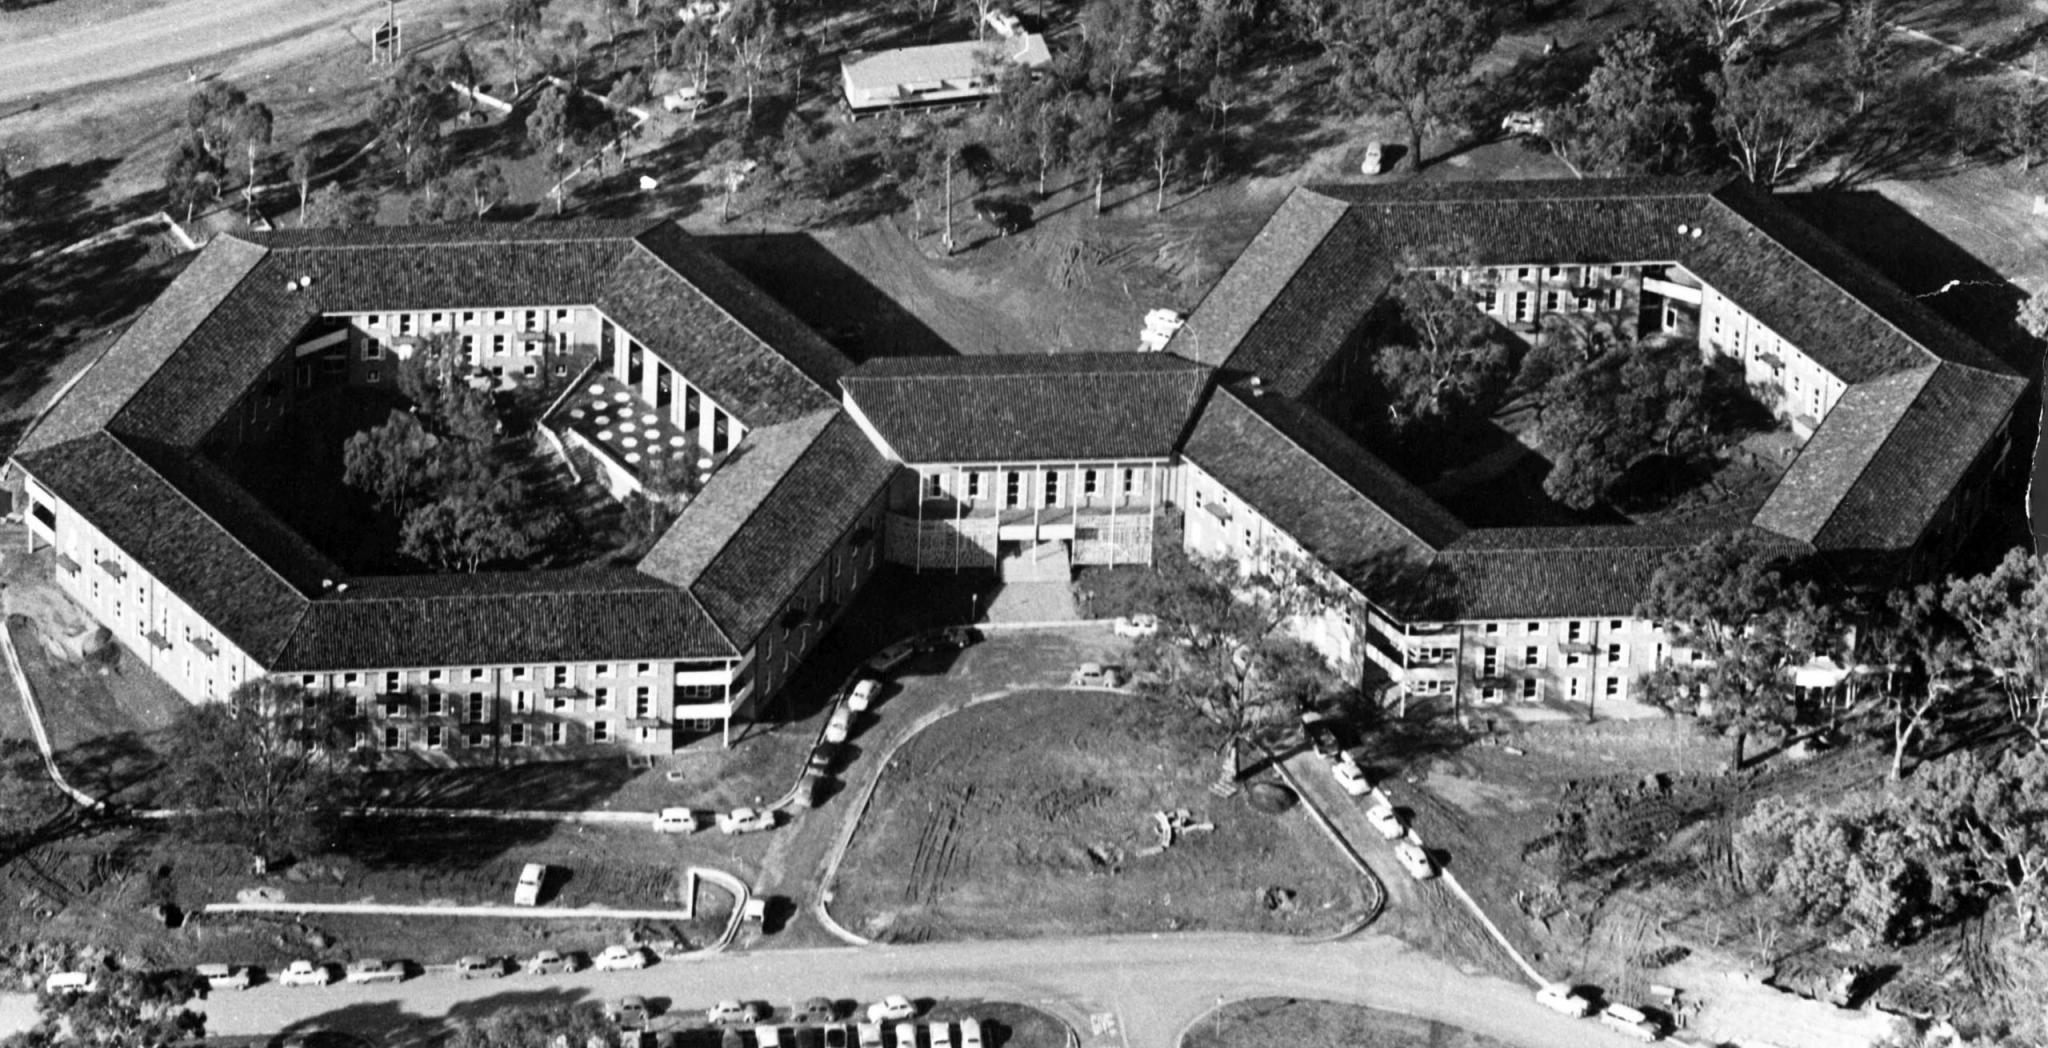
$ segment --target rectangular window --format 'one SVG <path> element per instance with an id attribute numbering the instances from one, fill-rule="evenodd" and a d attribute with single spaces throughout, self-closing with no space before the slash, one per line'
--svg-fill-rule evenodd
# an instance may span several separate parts
<path id="1" fill-rule="evenodd" d="M 1014 471 L 1009 471 L 1006 476 L 1006 507 L 1015 508 L 1021 505 L 1022 499 L 1022 476 L 1020 472 Z"/>
<path id="2" fill-rule="evenodd" d="M 310 674 L 301 674 L 301 685 L 308 688 L 314 687 L 317 680 L 316 675 Z M 186 633 L 189 642 L 189 628 Z"/>
<path id="3" fill-rule="evenodd" d="M 1123 472 L 1122 487 L 1122 494 L 1127 499 L 1134 497 L 1137 489 L 1136 481 L 1137 473 L 1134 468 L 1125 468 Z"/>
<path id="4" fill-rule="evenodd" d="M 366 360 L 380 360 L 383 355 L 382 343 L 377 339 L 373 337 L 365 340 L 362 349 L 362 358 Z"/>
<path id="5" fill-rule="evenodd" d="M 415 316 L 408 313 L 398 315 L 398 331 L 401 336 L 411 335 L 413 333 Z"/>
<path id="6" fill-rule="evenodd" d="M 1572 643 L 1580 643 L 1583 639 L 1583 622 L 1576 620 L 1570 620 L 1567 625 L 1567 642 Z"/>
<path id="7" fill-rule="evenodd" d="M 470 668 L 468 672 L 468 679 L 473 682 L 485 679 L 485 670 L 479 666 L 475 668 Z"/>
<path id="8" fill-rule="evenodd" d="M 1481 701 L 1490 703 L 1499 701 L 1499 688 L 1490 685 L 1488 686 L 1483 686 L 1480 690 Z"/>
<path id="9" fill-rule="evenodd" d="M 428 748 L 438 750 L 444 747 L 444 728 L 439 725 L 428 725 L 426 729 L 426 737 Z"/>
<path id="10" fill-rule="evenodd" d="M 524 681 L 528 679 L 529 668 L 525 666 L 516 666 L 511 669 L 511 679 L 515 681 Z"/>
<path id="11" fill-rule="evenodd" d="M 937 499 L 943 497 L 944 493 L 942 476 L 938 474 L 931 474 L 924 477 L 924 499 Z"/>
<path id="12" fill-rule="evenodd" d="M 972 501 L 978 500 L 983 496 L 982 483 L 982 474 L 978 472 L 967 472 L 966 477 L 966 484 L 967 500 Z"/>
<path id="13" fill-rule="evenodd" d="M 1484 624 L 1483 632 L 1487 634 L 1498 634 L 1501 628 L 1499 622 L 1489 622 Z"/>
<path id="14" fill-rule="evenodd" d="M 1047 506 L 1056 506 L 1060 504 L 1060 472 L 1048 470 L 1043 473 L 1043 504 Z"/>
<path id="15" fill-rule="evenodd" d="M 345 686 L 353 687 L 359 683 L 359 675 L 354 672 L 349 672 L 344 674 L 344 682 Z"/>
<path id="16" fill-rule="evenodd" d="M 365 317 L 365 325 L 371 327 L 381 326 L 382 320 L 381 315 L 375 314 L 370 314 Z"/>
<path id="17" fill-rule="evenodd" d="M 1481 676 L 1490 677 L 1498 675 L 1498 651 L 1490 648 L 1483 650 Z"/>
<path id="18" fill-rule="evenodd" d="M 475 311 L 465 311 L 461 313 L 461 322 L 464 324 L 474 324 L 476 317 Z"/>
<path id="19" fill-rule="evenodd" d="M 1610 664 L 1623 662 L 1625 658 L 1625 650 L 1623 645 L 1618 643 L 1610 643 L 1607 647 L 1607 659 Z"/>
<path id="20" fill-rule="evenodd" d="M 1099 495 L 1099 475 L 1097 470 L 1093 469 L 1084 470 L 1082 494 L 1085 498 L 1093 499 Z"/>
<path id="21" fill-rule="evenodd" d="M 566 696 L 558 694 L 550 697 L 551 709 L 555 711 L 563 711 L 568 709 L 570 699 Z"/>
<path id="22" fill-rule="evenodd" d="M 527 725 L 523 722 L 514 721 L 507 726 L 507 740 L 509 745 L 522 746 L 527 743 Z"/>
<path id="23" fill-rule="evenodd" d="M 611 738 L 611 722 L 607 720 L 598 720 L 591 723 L 591 738 L 593 742 L 600 743 L 609 742 Z"/>
<path id="24" fill-rule="evenodd" d="M 512 691 L 513 711 L 516 713 L 527 713 L 531 711 L 530 693 L 523 689 Z"/>
<path id="25" fill-rule="evenodd" d="M 471 692 L 468 697 L 467 720 L 472 723 L 484 721 L 486 719 L 487 697 L 484 692 Z"/>
<path id="26" fill-rule="evenodd" d="M 1540 633 L 1542 625 L 1538 622 L 1528 622 L 1526 628 L 1526 632 L 1530 634 Z"/>
<path id="27" fill-rule="evenodd" d="M 566 687 L 569 683 L 570 667 L 566 665 L 554 665 L 553 670 L 554 685 L 558 687 Z"/>
<path id="28" fill-rule="evenodd" d="M 1612 676 L 1605 678 L 1603 690 L 1605 699 L 1618 699 L 1621 694 L 1621 678 Z"/>
<path id="29" fill-rule="evenodd" d="M 526 310 L 523 315 L 524 329 L 528 331 L 534 331 L 538 329 L 539 323 L 539 312 L 535 310 Z"/>
<path id="30" fill-rule="evenodd" d="M 396 749 L 402 746 L 402 733 L 400 729 L 394 726 L 387 726 L 384 730 L 384 739 L 383 746 L 387 749 Z"/>
<path id="31" fill-rule="evenodd" d="M 635 664 L 635 676 L 647 676 L 653 673 L 653 663 L 641 662 Z"/>
<path id="32" fill-rule="evenodd" d="M 1609 621 L 1609 631 L 1620 631 L 1624 624 L 1623 620 L 1616 619 Z"/>
<path id="33" fill-rule="evenodd" d="M 1567 652 L 1565 658 L 1565 664 L 1568 666 L 1577 666 L 1581 664 L 1581 656 L 1575 652 Z"/>
<path id="34" fill-rule="evenodd" d="M 611 664 L 600 663 L 595 665 L 594 670 L 595 676 L 602 678 L 608 678 L 612 676 L 612 668 Z"/>
<path id="35" fill-rule="evenodd" d="M 634 708 L 634 717 L 639 718 L 647 718 L 653 716 L 653 703 L 652 688 L 643 685 L 637 687 L 635 691 Z"/>
<path id="36" fill-rule="evenodd" d="M 611 708 L 611 693 L 610 688 L 601 686 L 594 689 L 594 708 L 602 710 Z"/>
<path id="37" fill-rule="evenodd" d="M 503 333 L 497 333 L 492 335 L 491 354 L 495 356 L 502 356 L 506 354 L 507 338 Z"/>
<path id="38" fill-rule="evenodd" d="M 401 688 L 401 674 L 396 671 L 387 671 L 385 674 L 385 692 L 398 692 Z"/>
<path id="39" fill-rule="evenodd" d="M 1525 650 L 1523 663 L 1524 667 L 1536 667 L 1541 665 L 1541 648 L 1537 646 L 1527 646 Z"/>
<path id="40" fill-rule="evenodd" d="M 442 716 L 446 713 L 445 697 L 443 693 L 437 691 L 428 693 L 426 698 L 427 716 Z"/>
<path id="41" fill-rule="evenodd" d="M 1521 696 L 1524 701 L 1537 701 L 1540 697 L 1540 682 L 1533 678 L 1526 678 L 1521 681 Z"/>
<path id="42" fill-rule="evenodd" d="M 568 737 L 567 725 L 561 722 L 553 722 L 548 725 L 550 745 L 565 745 Z"/>
<path id="43" fill-rule="evenodd" d="M 570 314 L 570 310 L 563 308 L 555 309 L 554 318 L 557 322 L 566 322 L 569 318 Z"/>
<path id="44" fill-rule="evenodd" d="M 505 310 L 496 310 L 492 312 L 492 323 L 500 325 L 506 323 L 507 313 Z"/>

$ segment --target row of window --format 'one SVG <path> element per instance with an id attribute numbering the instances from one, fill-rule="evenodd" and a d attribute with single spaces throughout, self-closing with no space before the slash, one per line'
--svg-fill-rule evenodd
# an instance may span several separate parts
<path id="1" fill-rule="evenodd" d="M 463 671 L 433 669 L 409 671 L 390 670 L 379 673 L 347 672 L 341 674 L 343 688 L 359 687 L 366 681 L 380 679 L 386 691 L 399 691 L 407 684 L 423 684 L 431 688 L 459 680 L 478 682 L 488 679 L 490 671 L 487 667 L 471 667 Z M 597 663 L 590 666 L 591 675 L 598 679 L 618 677 L 645 677 L 673 673 L 718 672 L 727 668 L 724 662 L 677 661 L 670 663 L 642 661 L 633 663 Z M 507 668 L 507 676 L 513 681 L 548 679 L 556 686 L 567 686 L 572 678 L 573 666 L 566 664 L 556 664 L 550 667 L 519 665 Z M 308 688 L 319 686 L 319 674 L 301 674 L 301 683 Z"/>
<path id="2" fill-rule="evenodd" d="M 1589 627 L 1599 620 L 1566 620 L 1566 643 L 1582 643 Z M 1482 623 L 1482 633 L 1488 635 L 1496 635 L 1504 632 L 1504 623 L 1496 621 Z M 1543 632 L 1545 623 L 1538 621 L 1527 621 L 1523 633 L 1534 634 Z M 1617 632 L 1624 629 L 1625 619 L 1608 619 L 1607 624 L 1608 632 Z M 1649 626 L 1653 629 L 1659 628 L 1658 622 L 1652 622 Z"/>
<path id="3" fill-rule="evenodd" d="M 501 326 L 513 323 L 515 313 L 518 326 L 525 331 L 537 331 L 550 311 L 544 309 L 530 308 L 517 310 L 501 309 L 485 311 L 478 310 L 420 313 L 400 313 L 391 315 L 389 327 L 401 336 L 414 335 L 416 325 L 422 325 L 421 317 L 426 317 L 420 331 L 430 331 L 459 316 L 459 323 L 463 325 L 477 324 L 480 316 L 489 315 L 488 323 Z M 370 328 L 382 328 L 387 326 L 383 314 L 369 314 L 363 317 L 364 326 Z M 555 308 L 552 312 L 555 323 L 567 323 L 571 318 L 572 310 L 568 308 Z"/>
<path id="4" fill-rule="evenodd" d="M 1489 647 L 1482 650 L 1480 675 L 1484 677 L 1497 675 L 1501 664 L 1500 649 Z M 1518 665 L 1523 668 L 1538 668 L 1545 665 L 1546 656 L 1544 647 L 1532 645 L 1524 648 Z M 1627 648 L 1625 644 L 1611 643 L 1605 649 L 1606 662 L 1610 665 L 1624 663 L 1627 659 Z M 1565 652 L 1563 666 L 1574 667 L 1583 665 L 1586 656 L 1578 652 Z M 1658 662 L 1662 660 L 1664 653 L 1664 644 L 1656 645 Z"/>
<path id="5" fill-rule="evenodd" d="M 360 749 L 376 747 L 391 750 L 411 748 L 416 742 L 431 750 L 458 748 L 488 748 L 493 742 L 490 730 L 482 728 L 453 729 L 440 725 L 425 725 L 415 734 L 412 729 L 388 724 L 379 731 L 357 733 L 354 745 Z M 520 721 L 505 725 L 504 744 L 515 747 L 544 745 L 561 746 L 587 741 L 592 744 L 608 744 L 626 740 L 611 721 L 594 721 L 587 725 L 587 734 L 579 738 L 576 726 L 562 722 L 530 725 Z M 721 723 L 716 720 L 690 720 L 679 725 L 687 731 L 715 731 Z M 642 726 L 630 728 L 632 741 L 646 743 L 654 741 L 656 729 Z"/>
<path id="6" fill-rule="evenodd" d="M 1479 690 L 1479 699 L 1483 702 L 1501 702 L 1512 692 L 1525 702 L 1541 702 L 1547 695 L 1548 687 L 1544 681 L 1536 678 L 1523 678 L 1510 689 L 1495 685 L 1484 685 Z M 1616 675 L 1602 678 L 1601 689 L 1603 698 L 1610 700 L 1622 699 L 1625 694 L 1625 679 Z M 1566 680 L 1565 700 L 1578 701 L 1584 698 L 1583 681 L 1577 677 Z M 1450 682 L 1416 682 L 1433 686 L 1427 690 L 1410 686 L 1410 694 L 1430 694 L 1447 693 L 1451 687 Z"/>
<path id="7" fill-rule="evenodd" d="M 1064 505 L 1067 470 L 1046 470 L 1041 473 L 1039 488 L 1040 504 L 1046 506 Z M 1002 471 L 1004 491 L 1003 501 L 1005 508 L 1017 508 L 1027 504 L 1026 471 Z M 1114 471 L 1090 468 L 1080 471 L 1080 498 L 1090 500 L 1103 497 L 1107 475 Z M 965 471 L 964 501 L 978 502 L 987 496 L 986 483 L 998 475 L 994 472 Z M 924 497 L 936 499 L 945 497 L 945 473 L 931 473 L 924 478 Z M 1123 498 L 1134 498 L 1138 489 L 1138 471 L 1134 468 L 1123 468 L 1120 487 Z"/>
<path id="8" fill-rule="evenodd" d="M 499 357 L 532 355 L 545 352 L 550 343 L 544 342 L 523 341 L 515 345 L 504 332 L 492 334 L 487 355 Z M 386 344 L 377 337 L 366 337 L 360 347 L 360 359 L 367 361 L 380 361 L 385 357 Z M 466 359 L 477 360 L 478 340 L 476 335 L 467 333 L 460 336 L 461 349 Z M 552 345 L 555 349 L 564 351 L 568 348 L 567 335 L 560 335 Z"/>

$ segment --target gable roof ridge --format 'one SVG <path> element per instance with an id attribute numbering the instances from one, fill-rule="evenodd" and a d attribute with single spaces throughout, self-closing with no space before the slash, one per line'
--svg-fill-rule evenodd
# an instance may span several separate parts
<path id="1" fill-rule="evenodd" d="M 1664 200 L 1713 198 L 1741 176 L 1720 176 L 1632 176 L 1584 178 L 1514 178 L 1480 182 L 1361 184 L 1334 182 L 1309 182 L 1297 188 L 1351 207 L 1368 206 L 1405 207 L 1438 207 L 1483 200 L 1508 198 L 1530 186 L 1592 187 L 1603 191 L 1564 194 L 1562 198 L 1574 201 Z"/>
<path id="2" fill-rule="evenodd" d="M 763 348 L 783 367 L 796 373 L 801 379 L 829 397 L 836 403 L 837 397 L 834 390 L 812 376 L 777 346 L 744 322 L 715 297 L 689 278 L 643 240 L 650 233 L 671 223 L 664 220 L 647 226 L 628 239 L 634 249 L 647 255 L 684 284 L 696 292 L 698 298 L 708 304 Z M 720 265 L 726 264 L 709 254 L 708 250 L 704 253 Z"/>
<path id="3" fill-rule="evenodd" d="M 1807 258 L 1764 225 L 1753 220 L 1721 195 L 1726 192 L 1780 211 L 1783 217 L 1812 229 L 1824 247 L 1833 248 L 1838 255 L 1838 263 L 1873 280 L 1880 292 L 1886 292 L 1906 308 L 1924 313 L 1924 319 L 1940 327 L 1949 328 L 1957 338 L 1973 343 L 1974 339 L 1922 304 L 1875 268 L 1841 246 L 1830 237 L 1767 195 L 1748 187 L 1745 181 L 1731 177 L 1728 182 L 1707 195 L 1713 204 L 1743 224 L 1745 228 L 1766 239 L 1834 290 L 1856 304 L 1866 313 L 1895 332 L 1932 364 L 1955 363 L 1992 374 L 2000 373 L 1963 361 L 1954 361 L 1903 328 L 1870 301 L 1846 287 L 1831 274 Z M 1985 355 L 1996 362 L 1996 357 L 1986 346 Z"/>
<path id="4" fill-rule="evenodd" d="M 1236 401 L 1255 419 L 1303 454 L 1325 473 L 1356 495 L 1380 509 L 1387 519 L 1422 546 L 1434 552 L 1442 548 L 1414 530 L 1406 521 L 1392 512 L 1370 493 L 1360 490 L 1324 461 L 1320 455 L 1297 440 L 1287 430 L 1271 421 L 1231 384 L 1219 384 L 1220 390 Z M 1362 453 L 1377 459 L 1376 455 L 1362 445 L 1352 440 L 1353 445 Z"/>
<path id="5" fill-rule="evenodd" d="M 1173 352 L 1178 342 L 1194 328 L 1192 322 L 1215 293 L 1222 288 L 1237 264 L 1235 259 L 1187 313 L 1181 327 L 1177 329 L 1162 350 L 1178 357 L 1215 368 L 1225 368 L 1237 354 L 1246 336 L 1259 327 L 1270 313 L 1300 270 L 1328 241 L 1352 207 L 1350 203 L 1306 185 L 1296 187 L 1266 221 L 1260 230 L 1238 255 L 1239 261 L 1273 228 L 1280 212 L 1298 197 L 1309 197 L 1335 205 L 1339 211 L 1300 256 L 1293 269 L 1275 292 L 1260 305 L 1258 313 L 1245 323 L 1239 336 L 1212 365 L 1201 359 L 1199 346 L 1187 354 Z M 1191 337 L 1199 341 L 1200 332 L 1196 329 Z"/>
<path id="6" fill-rule="evenodd" d="M 212 299 L 205 313 L 155 365 L 148 377 L 128 391 L 117 406 L 108 411 L 98 429 L 112 434 L 116 424 L 142 394 L 156 384 L 162 376 L 173 371 L 171 363 L 192 341 L 193 336 L 199 328 L 212 320 L 219 312 L 222 306 L 238 295 L 270 258 L 273 249 L 237 236 L 227 235 L 230 242 L 261 252 L 235 280 L 230 286 Z M 134 325 L 132 323 L 108 348 L 108 354 L 117 347 Z M 139 459 L 143 458 L 123 443 L 123 448 Z M 165 296 L 161 294 L 151 304 L 151 308 Z M 159 478 L 169 482 L 158 473 Z"/>
<path id="7" fill-rule="evenodd" d="M 719 544 L 705 559 L 706 568 L 722 555 L 740 533 L 746 530 L 763 507 L 772 501 L 776 493 L 789 481 L 794 468 L 786 468 L 777 472 L 774 481 L 747 510 L 745 516 L 723 537 Z M 817 411 L 763 429 L 800 426 L 819 418 L 815 431 L 804 440 L 791 459 L 792 467 L 817 444 L 831 424 L 842 413 L 836 401 L 830 408 Z M 688 585 L 677 588 L 692 592 L 702 576 L 702 571 Z M 680 526 L 682 522 L 680 516 L 672 527 Z M 867 443 L 863 434 L 863 443 Z"/>
<path id="8" fill-rule="evenodd" d="M 1841 487 L 1841 496 L 1835 500 L 1817 526 L 1811 530 L 1815 540 L 1824 534 L 1842 511 L 1850 493 L 1859 484 L 1890 443 L 1897 438 L 1901 427 L 1897 424 L 1920 400 L 1927 388 L 1946 361 L 1936 358 L 1927 367 L 1910 369 L 1897 375 L 1918 375 L 1912 396 L 1906 403 L 1894 423 L 1886 427 L 1883 437 L 1857 467 L 1852 479 Z"/>

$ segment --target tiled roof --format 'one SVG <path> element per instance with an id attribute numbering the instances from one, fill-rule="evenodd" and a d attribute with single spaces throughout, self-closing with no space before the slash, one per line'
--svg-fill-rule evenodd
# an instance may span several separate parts
<path id="1" fill-rule="evenodd" d="M 1281 397 L 1247 394 L 1240 385 L 1221 389 L 1211 397 L 1185 446 L 1186 457 L 1326 564 L 1343 571 L 1391 551 L 1424 558 L 1466 530 L 1428 496 L 1314 414 Z"/>
<path id="2" fill-rule="evenodd" d="M 854 369 L 840 383 L 851 401 L 904 461 L 911 463 L 1020 461 L 1166 457 L 1176 449 L 1208 384 L 1211 369 L 1169 354 L 1080 353 L 1076 354 L 879 358 Z"/>
<path id="3" fill-rule="evenodd" d="M 851 420 L 839 412 L 826 412 L 748 435 L 752 448 L 724 464 L 638 567 L 644 572 L 690 590 L 740 648 L 750 646 L 773 614 L 879 494 L 897 467 L 884 458 Z"/>
<path id="4" fill-rule="evenodd" d="M 1622 526 L 1567 528 L 1475 529 L 1441 552 L 1435 562 L 1450 569 L 1456 581 L 1456 616 L 1467 619 L 1535 619 L 1578 616 L 1631 616 L 1665 557 L 1728 530 L 1710 526 Z M 1794 552 L 1810 551 L 1809 547 L 1759 532 L 1768 545 Z"/>
<path id="5" fill-rule="evenodd" d="M 1221 366 L 1238 347 L 1345 214 L 1346 205 L 1320 193 L 1298 191 L 1290 194 L 1202 301 L 1167 346 L 1170 352 L 1214 366 Z"/>
<path id="6" fill-rule="evenodd" d="M 694 597 L 626 568 L 578 571 L 360 578 L 312 603 L 281 653 L 265 665 L 274 672 L 303 672 L 375 667 L 573 662 L 601 659 L 730 657 L 737 654 Z"/>
<path id="7" fill-rule="evenodd" d="M 23 470 L 93 524 L 101 533 L 251 658 L 266 666 L 277 655 L 308 606 L 308 598 L 113 436 L 103 432 L 16 457 Z"/>

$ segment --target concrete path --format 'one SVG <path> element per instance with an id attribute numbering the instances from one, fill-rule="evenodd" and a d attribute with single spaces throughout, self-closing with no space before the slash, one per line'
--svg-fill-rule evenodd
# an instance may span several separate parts
<path id="1" fill-rule="evenodd" d="M 1489 976 L 1475 976 L 1382 936 L 1307 945 L 1255 935 L 1196 935 L 963 943 L 910 947 L 803 949 L 666 961 L 643 971 L 463 982 L 448 977 L 423 977 L 400 984 L 297 989 L 263 985 L 242 993 L 214 995 L 206 1004 L 210 1034 L 233 1036 L 328 1026 L 375 1033 L 521 1003 L 558 1006 L 584 1000 L 640 993 L 658 1008 L 699 1010 L 724 997 L 787 1002 L 814 995 L 868 1001 L 897 991 L 910 996 L 1008 999 L 1051 1006 L 1059 1014 L 1079 1018 L 1080 1048 L 1174 1048 L 1183 1030 L 1222 1000 L 1271 995 L 1348 1001 L 1434 1019 L 1529 1048 L 1600 1048 L 1628 1042 L 1592 1022 L 1564 1018 L 1539 1006 L 1525 987 Z"/>

